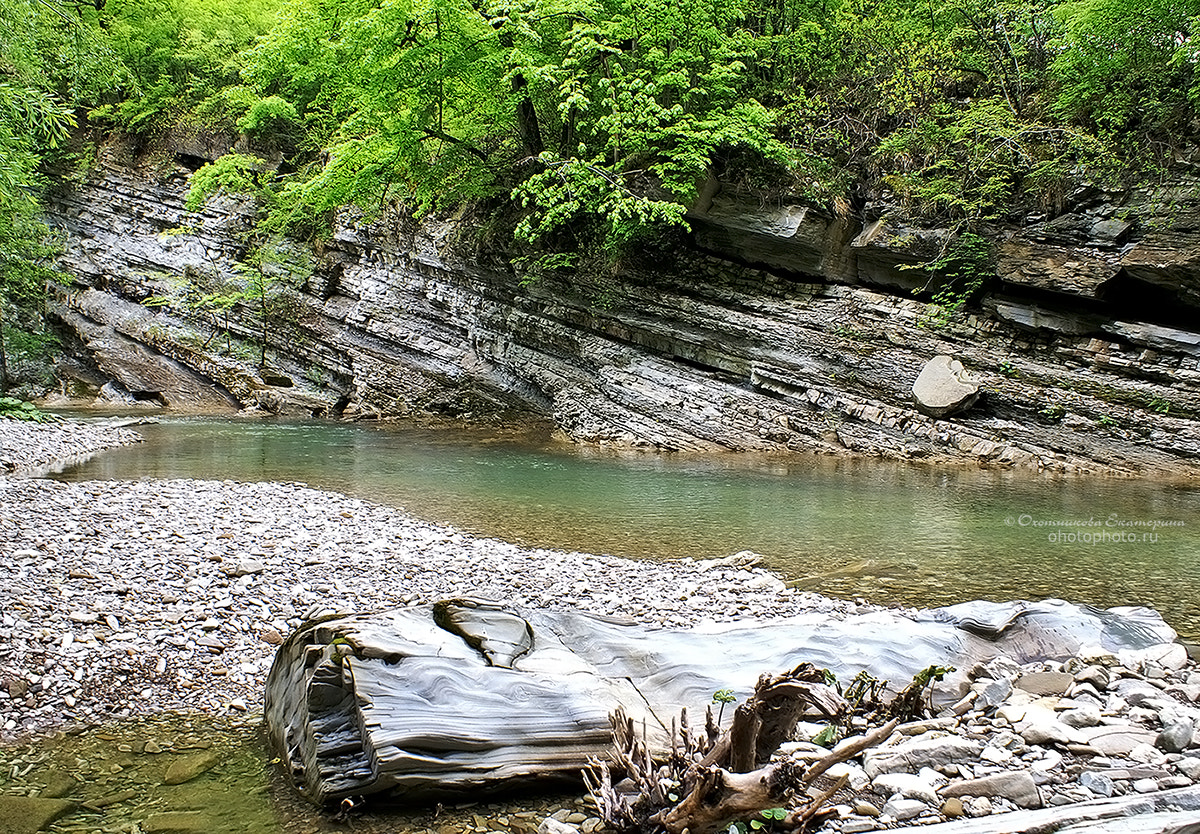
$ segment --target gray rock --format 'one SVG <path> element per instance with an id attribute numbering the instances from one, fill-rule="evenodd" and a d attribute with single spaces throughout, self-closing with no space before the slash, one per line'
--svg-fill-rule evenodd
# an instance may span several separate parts
<path id="1" fill-rule="evenodd" d="M 1059 716 L 1059 721 L 1068 726 L 1077 729 L 1096 726 L 1100 724 L 1102 716 L 1099 707 L 1088 704 L 1063 711 Z"/>
<path id="2" fill-rule="evenodd" d="M 925 366 L 912 386 L 912 395 L 919 410 L 932 417 L 939 418 L 968 410 L 979 398 L 979 385 L 970 378 L 961 362 L 947 355 L 939 355 L 932 358 Z"/>
<path id="3" fill-rule="evenodd" d="M 928 809 L 928 805 L 920 800 L 904 798 L 893 798 L 886 803 L 881 812 L 882 817 L 890 817 L 899 821 L 904 821 L 915 818 Z"/>
<path id="4" fill-rule="evenodd" d="M 579 834 L 580 830 L 577 826 L 551 817 L 547 817 L 542 820 L 537 830 L 538 834 Z"/>
<path id="5" fill-rule="evenodd" d="M 979 709 L 986 709 L 999 706 L 1005 702 L 1012 692 L 1013 688 L 1012 681 L 1006 677 L 989 681 L 979 690 L 974 706 Z"/>
<path id="6" fill-rule="evenodd" d="M 929 805 L 937 804 L 938 798 L 934 787 L 920 777 L 909 773 L 884 773 L 875 778 L 872 783 L 873 787 L 879 792 L 885 795 L 899 794 L 906 798 L 917 799 Z"/>
<path id="7" fill-rule="evenodd" d="M 1108 691 L 1120 697 L 1132 706 L 1136 706 L 1148 699 L 1156 699 L 1162 696 L 1162 690 L 1147 682 L 1131 678 L 1123 678 L 1111 684 Z"/>
<path id="8" fill-rule="evenodd" d="M 1191 745 L 1195 730 L 1191 722 L 1178 719 L 1165 723 L 1154 742 L 1155 747 L 1167 753 L 1181 753 Z"/>
<path id="9" fill-rule="evenodd" d="M 1185 776 L 1193 781 L 1200 780 L 1200 758 L 1184 757 L 1175 763 L 1175 767 Z"/>
<path id="10" fill-rule="evenodd" d="M 873 779 L 883 773 L 902 771 L 911 773 L 925 766 L 940 770 L 946 764 L 976 760 L 984 747 L 979 742 L 957 736 L 937 736 L 926 734 L 900 744 L 895 747 L 869 750 L 864 756 L 864 771 Z"/>
<path id="11" fill-rule="evenodd" d="M 1087 743 L 1105 755 L 1127 755 L 1138 746 L 1152 744 L 1156 738 L 1156 734 L 1142 728 L 1129 725 L 1103 726 L 1084 728 L 1079 731 L 1087 737 Z"/>
<path id="12" fill-rule="evenodd" d="M 1089 665 L 1076 672 L 1073 679 L 1078 683 L 1087 683 L 1093 685 L 1098 692 L 1102 692 L 1106 690 L 1111 680 L 1111 674 L 1106 667 L 1098 665 Z"/>
<path id="13" fill-rule="evenodd" d="M 993 811 L 992 803 L 988 797 L 980 796 L 970 796 L 963 799 L 963 807 L 966 817 L 975 818 L 991 815 Z"/>
<path id="14" fill-rule="evenodd" d="M 1159 783 L 1154 779 L 1147 778 L 1137 780 L 1132 783 L 1133 790 L 1138 793 L 1150 793 L 1159 790 Z"/>
<path id="15" fill-rule="evenodd" d="M 1104 774 L 1092 771 L 1085 771 L 1080 774 L 1078 781 L 1080 785 L 1098 796 L 1109 797 L 1113 795 L 1114 789 L 1114 784 L 1112 779 L 1108 776 Z"/>
<path id="16" fill-rule="evenodd" d="M 1040 792 L 1031 775 L 1023 771 L 1006 771 L 980 778 L 954 783 L 944 788 L 941 793 L 947 797 L 957 796 L 988 797 L 1008 799 L 1018 806 L 1024 808 L 1040 808 L 1043 804 Z"/>
<path id="17" fill-rule="evenodd" d="M 238 560 L 230 572 L 232 576 L 238 577 L 261 574 L 265 569 L 265 565 L 260 561 L 254 559 L 247 558 Z"/>

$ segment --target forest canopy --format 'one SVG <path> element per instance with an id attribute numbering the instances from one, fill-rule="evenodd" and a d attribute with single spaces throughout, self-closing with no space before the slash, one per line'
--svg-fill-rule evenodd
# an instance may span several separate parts
<path id="1" fill-rule="evenodd" d="M 536 252 L 614 251 L 680 222 L 708 176 L 759 193 L 786 192 L 844 214 L 873 197 L 917 215 L 967 228 L 1033 204 L 1053 209 L 1080 180 L 1155 178 L 1193 148 L 1200 83 L 1192 31 L 1200 20 L 1200 0 L 600 0 L 97 0 L 0 0 L 0 212 L 0 269 L 5 281 L 39 257 L 45 239 L 35 206 L 47 171 L 61 171 L 82 140 L 117 133 L 152 139 L 174 129 L 240 135 L 244 144 L 194 177 L 192 206 L 221 188 L 251 191 L 261 199 L 266 227 L 302 236 L 319 235 L 338 206 L 356 205 L 369 214 L 393 203 L 417 214 L 472 204 L 507 205 L 517 245 Z"/>

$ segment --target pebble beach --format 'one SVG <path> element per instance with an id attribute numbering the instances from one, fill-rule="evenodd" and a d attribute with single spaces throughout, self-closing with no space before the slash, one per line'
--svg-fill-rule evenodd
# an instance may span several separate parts
<path id="1" fill-rule="evenodd" d="M 252 722 L 261 711 L 263 684 L 277 646 L 304 620 L 327 614 L 372 611 L 460 596 L 490 598 L 521 606 L 580 610 L 629 618 L 649 625 L 692 626 L 708 621 L 781 617 L 817 610 L 838 618 L 874 607 L 789 589 L 777 574 L 755 567 L 753 554 L 659 563 L 517 546 L 423 521 L 395 509 L 294 483 L 171 480 L 65 483 L 33 477 L 62 461 L 138 440 L 130 430 L 83 423 L 44 426 L 0 420 L 0 457 L 10 472 L 0 478 L 0 740 L 11 745 L 69 725 L 99 725 L 113 719 L 181 713 Z M 1200 673 L 1177 643 L 1168 654 L 1135 662 L 1101 655 L 1024 667 L 1000 659 L 979 671 L 957 712 L 900 731 L 877 753 L 842 766 L 859 799 L 843 804 L 825 829 L 849 833 L 1027 809 L 1047 809 L 1126 796 L 1200 794 Z M 556 815 L 556 821 L 594 831 L 600 823 L 581 806 Z M 799 740 L 788 755 L 820 756 L 821 749 Z M 536 826 L 532 825 L 465 829 L 519 831 Z"/>

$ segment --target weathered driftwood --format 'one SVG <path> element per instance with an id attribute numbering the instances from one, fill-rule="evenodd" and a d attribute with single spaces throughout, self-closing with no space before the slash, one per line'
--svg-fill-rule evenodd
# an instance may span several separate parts
<path id="1" fill-rule="evenodd" d="M 843 745 L 807 767 L 788 760 L 766 762 L 782 743 L 791 738 L 800 719 L 841 722 L 849 717 L 853 706 L 824 682 L 824 672 L 806 663 L 781 676 L 761 676 L 753 696 L 735 710 L 732 726 L 714 741 L 710 733 L 692 735 L 684 711 L 669 755 L 657 762 L 622 709 L 613 716 L 614 742 L 610 761 L 594 760 L 583 776 L 601 818 L 611 830 L 633 834 L 705 834 L 725 828 L 730 822 L 754 817 L 769 809 L 780 809 L 782 828 L 796 830 L 830 812 L 825 803 L 844 786 L 844 777 L 817 791 L 812 787 L 828 769 L 889 738 L 900 722 L 896 717 L 857 740 Z M 613 766 L 626 777 L 617 787 L 613 782 Z M 712 725 L 710 708 L 705 730 Z"/>
<path id="2" fill-rule="evenodd" d="M 901 684 L 928 665 L 945 664 L 964 669 L 1001 653 L 1021 662 L 1072 656 L 1083 645 L 1114 649 L 1151 649 L 1176 637 L 1155 613 L 1142 608 L 1103 612 L 1057 602 L 965 605 L 907 616 L 887 611 L 835 619 L 817 613 L 782 620 L 742 622 L 689 630 L 660 629 L 572 612 L 510 610 L 495 604 L 461 600 L 305 624 L 281 646 L 267 681 L 265 717 L 270 738 L 305 795 L 319 802 L 385 791 L 407 799 L 517 785 L 525 781 L 565 775 L 575 778 L 590 758 L 606 752 L 611 738 L 609 714 L 618 704 L 647 734 L 647 746 L 659 754 L 670 749 L 672 720 L 685 706 L 695 709 L 709 703 L 715 690 L 729 688 L 745 699 L 762 672 L 791 669 L 807 660 L 848 680 L 861 670 Z M 964 680 L 962 671 L 943 682 L 942 702 L 956 700 Z"/>

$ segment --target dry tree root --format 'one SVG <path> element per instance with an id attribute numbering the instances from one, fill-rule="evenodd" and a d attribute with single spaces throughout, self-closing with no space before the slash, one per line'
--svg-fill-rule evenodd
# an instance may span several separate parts
<path id="1" fill-rule="evenodd" d="M 784 675 L 761 677 L 751 698 L 736 709 L 730 730 L 719 734 L 709 708 L 703 732 L 692 732 L 685 709 L 671 730 L 671 753 L 662 761 L 655 761 L 649 749 L 645 727 L 640 728 L 619 708 L 612 718 L 614 744 L 610 762 L 593 760 L 583 778 L 606 826 L 626 834 L 709 834 L 773 808 L 776 828 L 795 831 L 804 829 L 833 813 L 827 802 L 844 786 L 844 777 L 818 791 L 814 783 L 833 766 L 885 741 L 902 721 L 892 710 L 890 720 L 863 736 L 838 747 L 823 758 L 806 766 L 789 760 L 767 762 L 783 742 L 790 740 L 800 719 L 845 723 L 853 711 L 851 703 L 827 683 L 826 672 L 804 663 Z M 896 711 L 903 712 L 919 701 L 920 693 L 929 681 L 929 676 L 905 690 Z M 613 784 L 614 771 L 624 774 L 624 780 Z"/>

